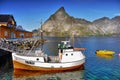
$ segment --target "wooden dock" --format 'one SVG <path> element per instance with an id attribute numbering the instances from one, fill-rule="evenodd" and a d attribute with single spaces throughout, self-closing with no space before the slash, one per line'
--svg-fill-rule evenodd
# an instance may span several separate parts
<path id="1" fill-rule="evenodd" d="M 0 46 L 1 44 L 0 49 L 14 53 L 21 54 L 28 53 L 29 51 L 30 50 L 32 49 L 30 48 L 37 47 L 45 42 L 43 41 L 45 40 L 42 40 L 38 38 L 30 38 L 24 39 L 10 40 L 1 38 L 0 41 Z"/>

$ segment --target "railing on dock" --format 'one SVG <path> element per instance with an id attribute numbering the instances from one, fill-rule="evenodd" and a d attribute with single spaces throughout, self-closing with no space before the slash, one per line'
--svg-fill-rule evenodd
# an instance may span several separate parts
<path id="1" fill-rule="evenodd" d="M 25 39 L 17 40 L 9 40 L 2 38 L 0 38 L 0 49 L 2 49 L 6 51 L 13 52 L 11 53 L 23 54 L 21 55 L 28 54 L 29 53 L 30 55 L 30 49 L 32 46 L 33 48 L 32 44 L 33 45 L 35 40 L 39 41 L 34 45 L 35 46 L 41 44 L 38 42 L 40 42 L 38 38 L 34 39 L 36 38 Z M 28 46 L 26 47 L 23 46 Z M 29 50 L 27 50 L 28 48 Z M 26 44 L 28 45 L 25 45 Z"/>
<path id="2" fill-rule="evenodd" d="M 14 53 L 14 52 L 17 53 L 23 53 L 25 51 L 23 50 L 18 48 L 12 43 L 8 43 L 10 42 L 4 39 L 0 39 L 0 48 L 6 51 L 8 51 Z"/>

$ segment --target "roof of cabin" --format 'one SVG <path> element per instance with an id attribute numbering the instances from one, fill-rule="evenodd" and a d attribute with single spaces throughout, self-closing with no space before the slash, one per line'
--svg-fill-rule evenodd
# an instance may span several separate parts
<path id="1" fill-rule="evenodd" d="M 10 19 L 11 17 L 15 22 L 13 15 L 4 14 L 0 14 L 0 22 L 8 22 Z"/>
<path id="2" fill-rule="evenodd" d="M 13 16 L 14 15 L 6 14 L 0 14 L 0 22 L 9 22 L 11 19 L 11 17 L 14 21 L 16 26 L 16 22 Z M 29 32 L 31 31 L 27 31 L 22 28 L 16 27 L 16 30 L 24 32 Z"/>

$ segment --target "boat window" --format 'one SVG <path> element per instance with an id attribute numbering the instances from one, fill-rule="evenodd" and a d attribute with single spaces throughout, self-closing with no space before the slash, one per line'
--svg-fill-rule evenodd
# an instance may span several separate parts
<path id="1" fill-rule="evenodd" d="M 54 68 L 54 66 L 51 66 L 51 68 Z"/>
<path id="2" fill-rule="evenodd" d="M 60 53 L 63 53 L 63 49 L 59 50 L 62 52 Z"/>
<path id="3" fill-rule="evenodd" d="M 34 64 L 34 62 L 32 61 L 25 61 L 25 63 L 30 64 Z"/>
<path id="4" fill-rule="evenodd" d="M 62 68 L 62 66 L 59 67 Z"/>
<path id="5" fill-rule="evenodd" d="M 65 55 L 68 56 L 68 54 Z"/>
<path id="6" fill-rule="evenodd" d="M 73 56 L 73 53 L 71 53 L 71 56 Z"/>
<path id="7" fill-rule="evenodd" d="M 39 61 L 39 58 L 35 59 L 38 61 Z"/>

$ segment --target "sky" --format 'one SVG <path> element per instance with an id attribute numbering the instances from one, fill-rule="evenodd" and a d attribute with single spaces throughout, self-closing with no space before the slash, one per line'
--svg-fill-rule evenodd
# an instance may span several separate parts
<path id="1" fill-rule="evenodd" d="M 109 17 L 110 19 L 116 16 L 120 16 L 120 0 L 0 0 L 0 14 L 9 14 L 13 15 L 14 18 L 17 23 L 17 25 L 21 25 L 25 30 L 32 31 L 32 30 L 40 28 L 40 23 L 42 20 L 43 24 L 50 16 L 56 12 L 59 8 L 64 7 L 66 11 L 69 15 L 74 17 L 76 18 L 80 18 L 85 19 L 89 21 L 95 21 L 93 20 L 98 19 L 104 17 Z"/>

